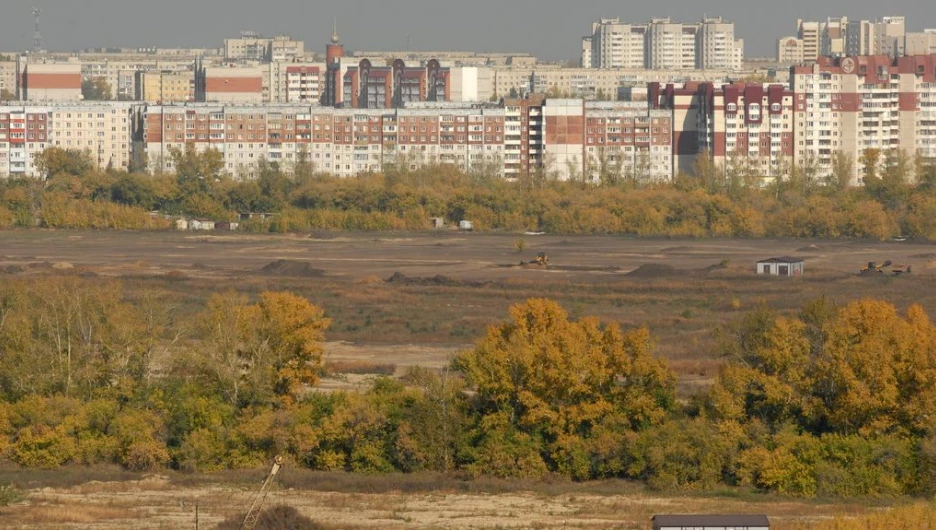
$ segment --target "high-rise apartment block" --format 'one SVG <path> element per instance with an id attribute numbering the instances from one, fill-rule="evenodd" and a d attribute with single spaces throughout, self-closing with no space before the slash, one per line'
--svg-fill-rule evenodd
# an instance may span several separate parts
<path id="1" fill-rule="evenodd" d="M 711 83 L 689 83 L 682 85 L 651 83 L 648 98 L 652 108 L 671 110 L 674 125 L 673 136 L 675 163 L 678 170 L 691 172 L 698 156 L 705 154 L 717 164 L 750 169 L 766 177 L 775 177 L 782 174 L 786 164 L 792 163 L 794 150 L 793 92 L 782 85 L 767 85 L 742 83 L 718 86 Z"/>
<path id="2" fill-rule="evenodd" d="M 927 37 L 923 34 L 907 33 L 905 16 L 891 16 L 872 21 L 868 20 L 850 21 L 847 17 L 829 18 L 825 22 L 797 20 L 797 34 L 798 44 L 803 50 L 803 58 L 799 61 L 793 61 L 795 46 L 790 37 L 783 37 L 778 42 L 778 61 L 784 63 L 810 63 L 823 56 L 832 57 L 875 55 L 894 57 L 913 55 L 929 54 Z"/>
<path id="3" fill-rule="evenodd" d="M 304 57 L 305 53 L 304 41 L 295 40 L 285 35 L 278 35 L 272 38 L 266 38 L 255 32 L 246 31 L 241 33 L 240 38 L 224 39 L 223 47 L 224 51 L 224 59 L 228 61 L 235 61 L 244 60 L 266 62 L 290 60 Z"/>
<path id="4" fill-rule="evenodd" d="M 836 153 L 846 153 L 858 169 L 858 161 L 866 150 L 875 149 L 883 152 L 898 150 L 930 160 L 936 160 L 936 55 L 907 57 L 865 56 L 837 58 L 823 58 L 813 65 L 794 67 L 791 83 L 796 99 L 796 160 L 813 162 L 821 173 L 831 172 Z"/>
<path id="5" fill-rule="evenodd" d="M 582 66 L 587 68 L 618 69 L 651 69 L 706 70 L 710 69 L 739 70 L 743 62 L 743 40 L 736 40 L 734 36 L 734 23 L 718 18 L 705 18 L 699 23 L 687 24 L 675 22 L 668 18 L 654 18 L 649 23 L 637 24 L 622 23 L 619 18 L 604 18 L 592 24 L 592 33 L 582 39 Z"/>

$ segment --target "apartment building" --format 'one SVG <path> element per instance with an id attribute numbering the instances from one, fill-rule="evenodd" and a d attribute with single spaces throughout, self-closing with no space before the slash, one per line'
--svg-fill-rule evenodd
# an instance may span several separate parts
<path id="1" fill-rule="evenodd" d="M 883 18 L 875 23 L 875 48 L 872 54 L 893 57 L 903 56 L 905 51 L 906 24 L 905 17 L 901 16 L 888 16 Z"/>
<path id="2" fill-rule="evenodd" d="M 581 65 L 585 68 L 612 69 L 658 69 L 705 70 L 712 69 L 739 70 L 743 62 L 743 40 L 736 40 L 734 34 L 734 23 L 718 18 L 705 17 L 698 23 L 687 24 L 675 22 L 668 18 L 654 18 L 649 23 L 635 24 L 623 23 L 619 18 L 603 18 L 593 23 L 591 34 L 583 37 Z"/>
<path id="3" fill-rule="evenodd" d="M 195 101 L 195 77 L 193 71 L 158 71 L 154 72 L 136 71 L 136 76 L 134 100 L 151 103 L 190 102 Z"/>
<path id="4" fill-rule="evenodd" d="M 494 95 L 494 73 L 491 68 L 483 67 L 451 67 L 449 81 L 449 101 L 458 103 L 481 102 L 490 101 Z"/>
<path id="5" fill-rule="evenodd" d="M 846 28 L 846 39 L 844 56 L 853 56 L 874 55 L 876 52 L 876 43 L 875 34 L 876 26 L 874 22 L 868 20 L 850 21 Z"/>
<path id="6" fill-rule="evenodd" d="M 430 60 L 425 67 L 409 67 L 400 59 L 395 60 L 391 66 L 375 66 L 367 59 L 363 59 L 357 66 L 348 67 L 344 76 L 342 101 L 348 106 L 361 109 L 398 108 L 416 102 L 439 102 L 451 100 L 450 69 L 441 67 L 437 60 Z"/>
<path id="7" fill-rule="evenodd" d="M 909 56 L 920 55 L 932 55 L 936 54 L 936 29 L 927 29 L 922 32 L 906 33 L 905 54 Z"/>
<path id="8" fill-rule="evenodd" d="M 108 167 L 128 169 L 132 152 L 132 140 L 134 129 L 134 105 L 127 103 L 92 104 L 91 103 L 50 107 L 48 111 L 49 121 L 48 146 L 64 149 L 75 149 L 86 152 L 99 168 L 104 169 Z"/>
<path id="9" fill-rule="evenodd" d="M 38 106 L 7 105 L 0 105 L 0 176 L 33 176 L 37 173 L 34 163 L 35 156 L 41 153 L 48 146 L 50 127 L 48 110 L 44 107 Z"/>
<path id="10" fill-rule="evenodd" d="M 18 93 L 21 101 L 40 102 L 57 102 L 78 101 L 82 99 L 81 87 L 82 81 L 80 63 L 68 62 L 38 61 L 32 61 L 25 56 L 19 56 L 17 60 L 17 67 Z"/>
<path id="11" fill-rule="evenodd" d="M 782 64 L 799 64 L 804 62 L 804 56 L 803 41 L 795 36 L 788 36 L 779 39 L 777 51 L 777 61 Z"/>
<path id="12" fill-rule="evenodd" d="M 13 96 L 8 99 L 17 99 L 17 87 L 16 76 L 17 70 L 15 61 L 9 60 L 11 61 L 0 61 L 0 93 L 5 93 Z M 0 98 L 0 101 L 5 100 L 5 98 Z"/>
<path id="13" fill-rule="evenodd" d="M 231 38 L 223 40 L 224 60 L 229 61 L 239 61 L 243 60 L 265 62 L 280 61 L 300 59 L 305 56 L 305 46 L 303 41 L 294 39 L 286 35 L 278 35 L 268 39 L 258 33 L 250 31 L 244 31 L 239 38 Z"/>
<path id="14" fill-rule="evenodd" d="M 624 68 L 641 69 L 645 67 L 645 43 L 647 28 L 647 24 L 634 24 L 622 23 L 619 18 L 603 18 L 592 24 L 592 34 L 583 38 L 583 68 L 619 69 Z M 590 47 L 586 50 L 586 41 Z"/>
<path id="15" fill-rule="evenodd" d="M 803 60 L 807 62 L 813 62 L 820 56 L 821 50 L 821 38 L 822 32 L 820 23 L 816 21 L 805 21 L 799 18 L 797 21 L 797 38 L 802 41 L 803 53 Z"/>
<path id="16" fill-rule="evenodd" d="M 648 68 L 659 70 L 663 69 L 690 70 L 696 66 L 696 37 L 699 29 L 698 25 L 686 24 L 675 22 L 668 18 L 658 18 L 651 21 L 647 33 L 646 63 Z"/>
<path id="17" fill-rule="evenodd" d="M 928 159 L 936 159 L 936 55 L 907 57 L 865 56 L 837 58 L 822 58 L 813 65 L 793 68 L 791 84 L 796 98 L 796 159 L 816 165 L 820 174 L 830 174 L 836 152 L 846 153 L 855 164 L 856 175 L 860 168 L 858 162 L 867 149 L 877 149 L 883 152 L 899 150 Z"/>
<path id="18" fill-rule="evenodd" d="M 647 105 L 615 102 L 583 102 L 579 100 L 549 100 L 545 106 L 545 144 L 548 157 L 555 157 L 559 178 L 574 178 L 568 171 L 580 171 L 586 181 L 600 182 L 604 172 L 622 178 L 641 182 L 668 181 L 673 177 L 672 113 L 666 110 L 648 109 Z"/>
<path id="19" fill-rule="evenodd" d="M 534 69 L 494 69 L 494 93 L 503 96 L 513 92 L 517 94 L 546 93 L 572 98 L 593 99 L 601 95 L 606 99 L 614 99 L 622 88 L 641 87 L 652 81 L 666 82 L 683 82 L 687 80 L 726 82 L 731 78 L 737 77 L 737 72 L 725 70 L 666 70 L 584 69 L 553 67 L 541 67 Z"/>
<path id="20" fill-rule="evenodd" d="M 133 116 L 134 105 L 123 103 L 77 103 L 61 105 L 10 105 L 0 106 L 0 176 L 18 175 L 23 176 L 38 176 L 34 161 L 35 157 L 48 147 L 84 151 L 102 170 L 108 167 L 128 168 L 132 152 Z"/>
<path id="21" fill-rule="evenodd" d="M 744 43 L 742 39 L 735 40 L 734 22 L 726 22 L 719 16 L 718 18 L 703 18 L 698 28 L 695 49 L 695 68 L 702 70 L 723 70 L 736 71 L 741 69 L 744 55 Z"/>
<path id="22" fill-rule="evenodd" d="M 784 174 L 786 167 L 793 163 L 794 152 L 794 93 L 782 85 L 771 85 L 736 83 L 717 86 L 711 83 L 687 83 L 682 85 L 651 83 L 648 89 L 651 108 L 671 110 L 674 127 L 672 134 L 676 170 L 691 173 L 698 157 L 704 153 L 719 166 L 753 171 L 766 177 L 774 177 Z"/>
<path id="23" fill-rule="evenodd" d="M 273 61 L 265 66 L 267 92 L 264 97 L 264 101 L 275 103 L 318 103 L 322 100 L 325 81 L 326 65 L 322 63 L 283 61 Z"/>
<path id="24" fill-rule="evenodd" d="M 176 60 L 156 58 L 151 56 L 130 56 L 122 57 L 116 54 L 111 54 L 103 58 L 97 58 L 93 56 L 78 56 L 81 64 L 82 79 L 103 78 L 111 89 L 110 97 L 114 100 L 131 101 L 135 99 L 139 92 L 137 88 L 138 72 L 189 72 L 193 71 L 194 60 Z"/>
<path id="25" fill-rule="evenodd" d="M 847 39 L 846 34 L 849 23 L 847 17 L 830 18 L 829 17 L 822 25 L 820 54 L 826 56 L 841 56 L 845 54 Z"/>
<path id="26" fill-rule="evenodd" d="M 209 67 L 199 65 L 195 72 L 195 99 L 199 102 L 228 103 L 235 104 L 258 104 L 263 102 L 264 96 L 263 92 L 264 78 L 262 67 L 237 67 L 233 66 Z"/>
<path id="27" fill-rule="evenodd" d="M 372 109 L 340 109 L 320 107 L 282 105 L 246 106 L 208 106 L 195 104 L 184 106 L 148 106 L 143 113 L 145 155 L 151 169 L 172 170 L 172 149 L 183 149 L 188 142 L 200 150 L 215 149 L 222 153 L 226 171 L 242 178 L 253 178 L 260 159 L 281 163 L 289 171 L 300 158 L 310 161 L 316 169 L 342 176 L 350 176 L 369 171 L 378 171 L 388 164 L 406 164 L 414 168 L 428 162 L 451 163 L 467 170 L 477 167 L 500 167 L 504 148 L 504 110 L 499 108 L 425 108 L 386 110 Z"/>

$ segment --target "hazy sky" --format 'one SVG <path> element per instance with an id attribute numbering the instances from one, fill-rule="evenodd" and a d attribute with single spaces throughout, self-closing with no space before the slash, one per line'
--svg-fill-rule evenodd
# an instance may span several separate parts
<path id="1" fill-rule="evenodd" d="M 267 35 L 286 33 L 306 41 L 308 49 L 322 49 L 331 31 L 333 17 L 337 17 L 342 40 L 351 49 L 403 49 L 410 34 L 411 49 L 431 49 L 491 51 L 526 51 L 548 59 L 576 59 L 581 39 L 593 19 L 616 16 L 629 21 L 642 22 L 653 16 L 669 16 L 680 21 L 695 21 L 704 14 L 734 19 L 738 36 L 745 39 L 747 56 L 773 56 L 776 38 L 794 33 L 796 17 L 816 19 L 843 14 L 854 19 L 898 15 L 907 15 L 909 30 L 916 31 L 936 26 L 936 11 L 931 0 L 771 0 L 655 0 L 635 2 L 619 0 L 296 0 L 2 0 L 5 5 L 0 11 L 0 51 L 15 51 L 31 47 L 33 30 L 32 6 L 42 8 L 42 34 L 45 48 L 66 51 L 98 46 L 135 47 L 145 46 L 218 47 L 225 36 L 237 36 L 241 29 L 252 29 Z"/>

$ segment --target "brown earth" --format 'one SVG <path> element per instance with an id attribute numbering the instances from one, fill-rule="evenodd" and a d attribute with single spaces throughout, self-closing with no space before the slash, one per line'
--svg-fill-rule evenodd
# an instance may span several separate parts
<path id="1" fill-rule="evenodd" d="M 58 274 L 120 279 L 129 298 L 152 286 L 169 292 L 181 318 L 197 313 L 210 293 L 232 289 L 255 294 L 263 290 L 288 290 L 307 296 L 332 318 L 325 359 L 352 365 L 394 365 L 399 376 L 410 366 L 445 367 L 457 351 L 469 347 L 489 325 L 505 320 L 509 306 L 532 297 L 556 298 L 573 316 L 592 315 L 627 326 L 649 326 L 656 340 L 658 354 L 667 358 L 680 377 L 681 390 L 688 395 L 709 384 L 723 362 L 713 355 L 713 329 L 738 319 L 748 309 L 763 302 L 781 312 L 795 311 L 805 301 L 825 295 L 841 304 L 864 296 L 887 300 L 902 308 L 916 302 L 936 316 L 936 246 L 907 242 L 768 240 L 694 240 L 526 236 L 524 252 L 516 252 L 516 236 L 453 233 L 397 234 L 318 234 L 314 236 L 195 235 L 182 232 L 68 232 L 28 230 L 0 232 L 0 280 Z M 309 490 L 284 486 L 272 494 L 269 502 L 286 504 L 329 528 L 648 528 L 653 513 L 706 512 L 767 512 L 780 530 L 790 521 L 823 520 L 831 514 L 862 513 L 874 506 L 780 500 L 767 497 L 737 498 L 734 493 L 722 498 L 672 497 L 650 494 L 624 483 L 594 493 L 588 485 L 567 484 L 558 492 L 516 485 L 490 494 L 449 488 L 427 493 L 391 490 L 372 493 L 337 493 L 324 486 Z M 194 528 L 195 504 L 199 506 L 200 528 L 209 528 L 242 511 L 263 473 L 240 485 L 178 482 L 162 477 L 51 488 L 29 486 L 24 503 L 0 509 L 2 528 L 92 530 Z M 797 279 L 761 278 L 752 273 L 757 259 L 791 255 L 806 258 L 806 275 Z M 856 273 L 870 261 L 913 265 L 913 275 L 860 278 Z M 363 388 L 372 376 L 347 374 L 322 381 L 322 390 Z M 550 254 L 548 269 L 516 267 L 539 252 Z M 358 491 L 371 491 L 370 478 L 364 477 Z M 21 484 L 16 472 L 2 480 Z"/>

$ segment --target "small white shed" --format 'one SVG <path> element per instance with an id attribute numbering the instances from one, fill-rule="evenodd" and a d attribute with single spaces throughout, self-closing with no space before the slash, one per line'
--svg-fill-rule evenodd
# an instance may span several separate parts
<path id="1" fill-rule="evenodd" d="M 795 277 L 802 276 L 804 272 L 804 260 L 800 258 L 790 257 L 769 258 L 758 262 L 756 271 L 758 275 L 766 275 L 786 277 Z"/>
<path id="2" fill-rule="evenodd" d="M 193 219 L 189 221 L 189 230 L 215 230 L 215 222 L 211 220 L 205 219 Z"/>

